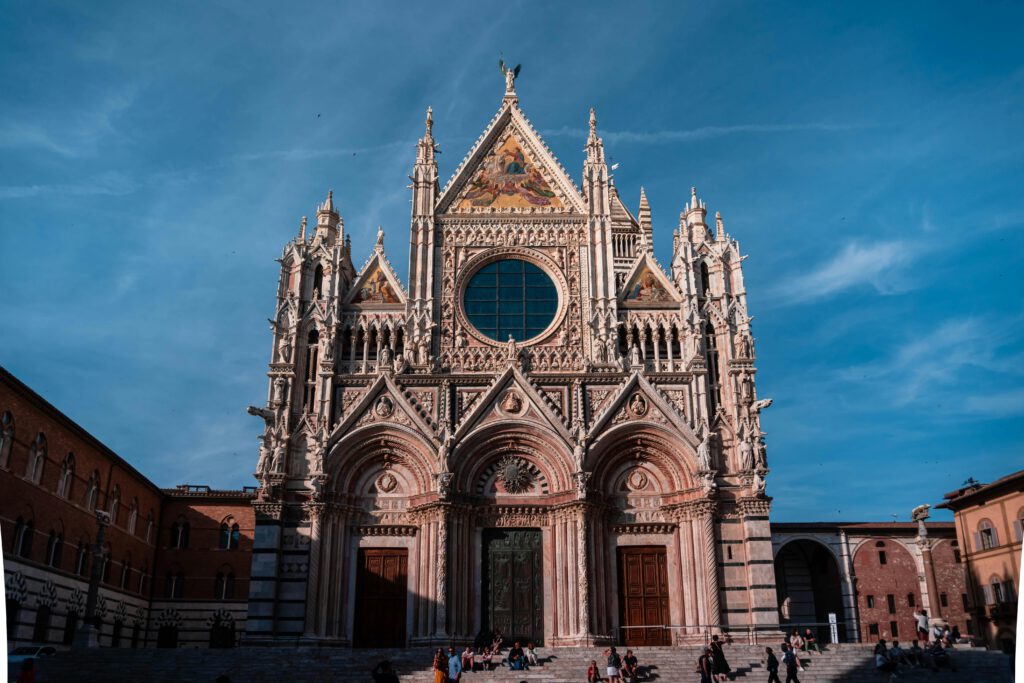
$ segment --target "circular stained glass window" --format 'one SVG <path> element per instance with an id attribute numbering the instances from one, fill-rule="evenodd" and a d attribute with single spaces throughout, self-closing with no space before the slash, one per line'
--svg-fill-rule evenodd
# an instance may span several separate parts
<path id="1" fill-rule="evenodd" d="M 483 335 L 498 342 L 508 341 L 509 335 L 519 343 L 540 335 L 553 321 L 558 309 L 558 291 L 550 276 L 539 267 L 529 262 L 518 259 L 505 259 L 482 266 L 468 281 L 464 296 L 464 309 L 470 323 Z"/>

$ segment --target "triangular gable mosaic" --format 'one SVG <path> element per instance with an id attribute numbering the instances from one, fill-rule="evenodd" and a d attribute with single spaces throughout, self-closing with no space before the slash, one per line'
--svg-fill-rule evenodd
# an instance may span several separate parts
<path id="1" fill-rule="evenodd" d="M 384 272 L 379 262 L 376 262 L 358 284 L 358 288 L 350 300 L 352 304 L 401 304 L 403 301 Z"/>
<path id="2" fill-rule="evenodd" d="M 453 209 L 459 211 L 474 208 L 515 209 L 528 209 L 532 207 L 564 208 L 563 203 L 542 173 L 542 169 L 530 156 L 514 135 L 509 135 L 499 144 L 494 146 L 482 160 L 463 190 Z"/>
<path id="3" fill-rule="evenodd" d="M 646 262 L 625 288 L 623 294 L 623 301 L 641 304 L 656 303 L 654 304 L 675 303 L 675 298 L 665 287 Z"/>

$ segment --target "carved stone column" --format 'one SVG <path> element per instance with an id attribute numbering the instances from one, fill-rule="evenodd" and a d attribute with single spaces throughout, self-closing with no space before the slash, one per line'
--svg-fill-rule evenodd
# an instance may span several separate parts
<path id="1" fill-rule="evenodd" d="M 715 505 L 714 501 L 707 501 L 699 507 L 699 517 L 701 521 L 707 608 L 707 618 L 709 624 L 717 624 L 721 623 L 717 551 L 714 525 Z"/>
<path id="2" fill-rule="evenodd" d="M 576 541 L 577 561 L 577 572 L 579 585 L 578 608 L 579 635 L 584 639 L 590 639 L 590 598 L 588 553 L 588 525 L 587 521 L 588 511 L 584 506 L 580 511 L 577 523 L 577 537 Z"/>
<path id="3" fill-rule="evenodd" d="M 447 614 L 446 603 L 448 583 L 448 535 L 449 511 L 446 506 L 441 508 L 438 521 L 437 554 L 435 559 L 437 566 L 435 594 L 436 610 L 435 634 L 439 637 L 447 637 Z"/>
<path id="4" fill-rule="evenodd" d="M 318 612 L 323 602 L 319 595 L 319 579 L 321 559 L 321 549 L 323 518 L 325 512 L 323 503 L 310 502 L 303 505 L 304 510 L 310 521 L 310 539 L 308 561 L 304 636 L 309 637 L 315 637 L 322 634 L 318 633 Z"/>

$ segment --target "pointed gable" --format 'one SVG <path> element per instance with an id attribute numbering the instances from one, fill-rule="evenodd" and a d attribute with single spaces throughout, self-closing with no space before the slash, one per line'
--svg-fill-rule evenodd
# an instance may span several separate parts
<path id="1" fill-rule="evenodd" d="M 404 291 L 401 286 L 396 275 L 384 255 L 382 250 L 376 250 L 373 254 L 354 283 L 344 300 L 344 305 L 372 306 L 404 305 L 406 300 Z"/>
<path id="2" fill-rule="evenodd" d="M 674 307 L 682 300 L 676 289 L 657 263 L 649 253 L 644 252 L 637 259 L 626 278 L 624 286 L 620 292 L 619 302 L 627 307 L 647 308 L 652 307 Z"/>
<path id="3" fill-rule="evenodd" d="M 474 404 L 458 426 L 454 434 L 455 440 L 459 441 L 475 429 L 494 422 L 502 422 L 510 420 L 535 422 L 552 430 L 562 438 L 568 446 L 572 441 L 572 436 L 564 419 L 560 416 L 548 397 L 534 385 L 515 367 L 509 367 Z"/>
<path id="4" fill-rule="evenodd" d="M 415 406 L 406 398 L 405 394 L 389 375 L 380 375 L 377 379 L 359 399 L 351 409 L 332 430 L 332 440 L 336 440 L 351 431 L 375 423 L 400 425 L 411 429 L 425 437 L 434 440 L 435 430 L 427 415 Z"/>
<path id="5" fill-rule="evenodd" d="M 467 213 L 503 211 L 584 213 L 584 202 L 577 188 L 514 102 L 505 101 L 498 113 L 453 176 L 438 201 L 438 213 Z"/>
<path id="6" fill-rule="evenodd" d="M 660 424 L 671 428 L 694 448 L 700 441 L 690 427 L 685 418 L 667 397 L 638 372 L 633 372 L 627 381 L 615 392 L 610 400 L 606 400 L 598 413 L 594 417 L 587 437 L 589 442 L 599 440 L 607 429 L 620 423 L 642 421 Z"/>

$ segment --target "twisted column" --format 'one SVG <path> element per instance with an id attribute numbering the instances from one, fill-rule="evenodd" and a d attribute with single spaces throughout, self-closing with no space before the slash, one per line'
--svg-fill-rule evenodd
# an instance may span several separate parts
<path id="1" fill-rule="evenodd" d="M 436 616 L 435 633 L 439 636 L 446 636 L 446 609 L 448 553 L 448 515 L 447 510 L 442 510 L 438 523 L 437 550 L 436 559 L 437 565 L 435 595 L 437 609 Z"/>
<path id="2" fill-rule="evenodd" d="M 577 553 L 577 571 L 579 586 L 578 606 L 579 634 L 584 637 L 588 636 L 590 629 L 589 602 L 590 598 L 587 544 L 587 514 L 585 508 L 581 513 L 577 525 L 577 537 L 576 541 Z"/>
<path id="3" fill-rule="evenodd" d="M 707 614 L 709 623 L 720 623 L 721 616 L 720 612 L 719 587 L 717 569 L 717 558 L 714 527 L 714 507 L 708 507 L 703 510 L 701 519 L 703 530 L 703 540 L 707 595 Z"/>

